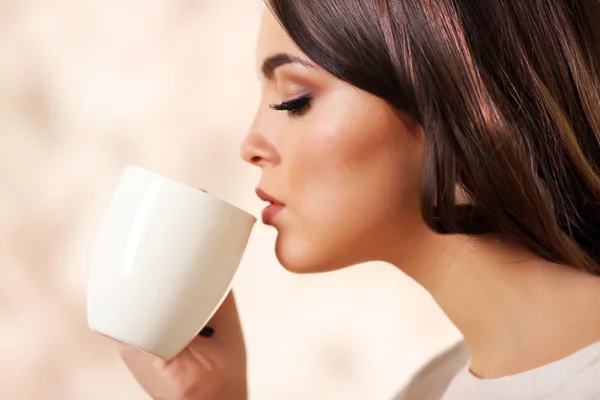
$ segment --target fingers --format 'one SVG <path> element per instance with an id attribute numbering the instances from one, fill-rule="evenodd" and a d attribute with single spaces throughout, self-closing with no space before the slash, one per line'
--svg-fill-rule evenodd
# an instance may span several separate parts
<path id="1" fill-rule="evenodd" d="M 118 352 L 121 357 L 129 367 L 135 367 L 139 365 L 151 365 L 154 367 L 160 367 L 167 362 L 155 356 L 149 354 L 143 351 L 133 347 L 120 343 L 118 343 Z"/>
<path id="2" fill-rule="evenodd" d="M 219 308 L 207 325 L 212 331 L 212 335 L 208 339 L 206 335 L 202 335 L 200 342 L 209 341 L 215 345 L 225 347 L 236 346 L 237 343 L 243 343 L 243 336 L 235 299 L 234 292 L 230 291 Z"/>
<path id="3" fill-rule="evenodd" d="M 233 291 L 230 291 L 210 321 L 207 325 L 214 329 L 215 333 L 223 329 L 228 329 L 239 325 L 237 308 Z"/>
<path id="4" fill-rule="evenodd" d="M 166 364 L 165 361 L 150 355 L 139 350 L 119 343 L 118 348 L 122 360 L 140 385 L 149 393 L 156 393 L 159 389 L 162 383 L 160 377 L 159 372 L 163 370 Z"/>
<path id="5" fill-rule="evenodd" d="M 245 344 L 237 310 L 234 294 L 231 291 L 226 297 L 220 307 L 207 325 L 214 335 L 208 338 L 204 335 L 200 335 L 194 339 L 186 349 L 186 352 L 207 371 L 212 371 L 225 368 L 223 362 L 225 360 L 236 359 L 235 365 L 241 370 L 236 372 L 237 374 L 244 375 L 246 360 Z"/>

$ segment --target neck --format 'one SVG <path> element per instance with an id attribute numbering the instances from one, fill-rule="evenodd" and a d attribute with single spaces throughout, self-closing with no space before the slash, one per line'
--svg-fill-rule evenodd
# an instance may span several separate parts
<path id="1" fill-rule="evenodd" d="M 597 311 L 600 303 L 600 278 L 566 267 L 561 266 L 539 259 L 516 246 L 490 238 L 470 238 L 458 236 L 440 236 L 431 234 L 422 236 L 419 246 L 427 251 L 413 251 L 414 256 L 407 261 L 406 253 L 394 263 L 426 289 L 462 333 L 471 352 L 471 371 L 477 375 L 488 378 L 511 375 L 538 367 L 563 358 L 592 343 L 600 340 L 600 315 Z"/>

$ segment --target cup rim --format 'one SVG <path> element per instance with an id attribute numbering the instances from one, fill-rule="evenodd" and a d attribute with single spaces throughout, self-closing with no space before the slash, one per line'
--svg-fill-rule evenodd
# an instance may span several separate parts
<path id="1" fill-rule="evenodd" d="M 127 170 L 137 170 L 146 173 L 151 174 L 167 181 L 176 185 L 181 186 L 187 189 L 191 189 L 200 194 L 201 194 L 225 204 L 243 213 L 252 218 L 256 222 L 258 218 L 248 211 L 241 208 L 229 202 L 224 200 L 217 196 L 204 191 L 196 187 L 177 180 L 161 173 L 156 172 L 150 169 L 140 166 L 136 164 L 125 164 L 121 174 L 124 175 Z"/>

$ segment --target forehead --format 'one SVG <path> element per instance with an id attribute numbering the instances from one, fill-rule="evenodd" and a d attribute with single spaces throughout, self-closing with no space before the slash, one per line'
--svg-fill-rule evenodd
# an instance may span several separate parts
<path id="1" fill-rule="evenodd" d="M 295 56 L 302 56 L 303 54 L 291 39 L 267 7 L 263 13 L 256 49 L 256 61 L 259 70 L 264 59 L 265 59 L 276 54 L 286 53 Z"/>

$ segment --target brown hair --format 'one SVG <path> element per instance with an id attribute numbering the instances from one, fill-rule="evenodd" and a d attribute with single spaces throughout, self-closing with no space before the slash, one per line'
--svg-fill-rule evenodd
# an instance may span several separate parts
<path id="1" fill-rule="evenodd" d="M 471 234 L 494 233 L 519 241 L 540 257 L 600 275 L 600 0 L 268 0 L 268 5 L 292 39 L 309 58 L 336 77 L 385 100 L 396 109 L 413 115 L 424 128 L 427 145 L 424 185 L 422 191 L 422 216 L 435 232 Z M 464 188 L 472 206 L 456 206 L 456 187 Z"/>

